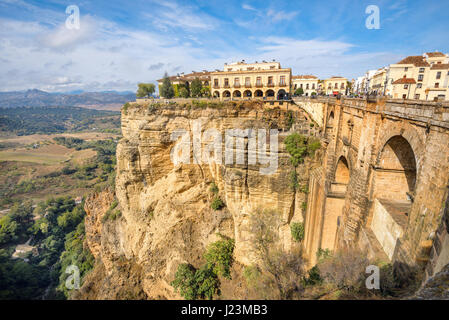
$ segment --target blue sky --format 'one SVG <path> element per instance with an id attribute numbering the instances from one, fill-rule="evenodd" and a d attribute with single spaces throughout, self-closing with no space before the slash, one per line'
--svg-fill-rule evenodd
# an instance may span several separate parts
<path id="1" fill-rule="evenodd" d="M 186 1 L 101 1 L 48 0 L 44 1 L 0 0 L 0 91 L 21 90 L 32 88 L 59 92 L 77 90 L 135 90 L 137 82 L 153 82 L 167 72 L 171 74 L 193 71 L 222 69 L 224 63 L 245 59 L 247 62 L 276 59 L 285 67 L 291 67 L 293 74 L 314 74 L 320 77 L 339 75 L 354 78 L 369 70 L 393 63 L 408 55 L 416 55 L 435 50 L 449 52 L 449 1 L 434 0 L 422 1 L 391 0 L 287 1 L 226 1 L 208 0 Z M 78 5 L 81 17 L 80 30 L 70 30 L 65 27 L 66 9 L 70 5 Z M 370 30 L 365 27 L 366 14 L 365 10 L 368 5 L 377 5 L 380 10 L 380 30 Z"/>

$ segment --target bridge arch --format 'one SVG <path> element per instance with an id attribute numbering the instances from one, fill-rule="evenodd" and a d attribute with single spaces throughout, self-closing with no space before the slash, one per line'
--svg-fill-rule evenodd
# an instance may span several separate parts
<path id="1" fill-rule="evenodd" d="M 423 142 L 418 133 L 415 129 L 404 123 L 403 127 L 399 126 L 396 124 L 392 124 L 382 129 L 383 134 L 379 137 L 377 145 L 379 150 L 377 154 L 375 166 L 379 165 L 380 158 L 382 150 L 389 140 L 395 136 L 402 136 L 410 145 L 414 153 L 417 167 L 418 170 L 423 156 L 425 152 L 425 147 Z"/>
<path id="2" fill-rule="evenodd" d="M 347 159 L 343 156 L 341 156 L 338 161 L 336 166 L 335 175 L 335 180 L 334 178 L 335 183 L 343 184 L 347 185 L 349 183 L 350 177 L 350 172 L 349 165 Z"/>
<path id="3" fill-rule="evenodd" d="M 395 135 L 386 142 L 379 153 L 374 180 L 374 198 L 393 200 L 396 201 L 405 201 L 409 200 L 410 195 L 414 193 L 416 185 L 417 169 L 417 162 L 415 153 L 409 141 L 400 135 Z"/>

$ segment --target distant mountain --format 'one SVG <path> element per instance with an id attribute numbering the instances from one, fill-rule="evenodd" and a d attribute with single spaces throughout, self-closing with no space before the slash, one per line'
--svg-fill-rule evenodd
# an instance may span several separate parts
<path id="1" fill-rule="evenodd" d="M 113 91 L 103 92 L 91 92 L 69 93 L 50 93 L 35 89 L 31 89 L 33 90 L 8 92 L 0 92 L 0 108 L 29 107 L 60 106 L 100 106 L 118 104 L 123 104 L 129 101 L 134 101 L 136 98 L 135 94 L 130 92 L 125 93 L 121 93 Z"/>

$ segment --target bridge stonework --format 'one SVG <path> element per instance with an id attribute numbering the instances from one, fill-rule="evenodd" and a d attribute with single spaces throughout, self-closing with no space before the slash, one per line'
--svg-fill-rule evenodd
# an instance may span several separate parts
<path id="1" fill-rule="evenodd" d="M 311 264 L 315 264 L 317 251 L 327 249 L 333 251 L 347 247 L 359 247 L 366 252 L 370 258 L 390 261 L 401 269 L 424 268 L 429 260 L 435 240 L 440 241 L 437 231 L 443 221 L 443 215 L 449 184 L 449 104 L 408 100 L 384 100 L 370 101 L 355 99 L 295 99 L 295 104 L 305 110 L 322 128 L 323 145 L 326 149 L 322 167 L 311 175 L 309 183 L 309 195 L 305 223 L 306 232 L 304 245 Z M 319 109 L 311 113 L 311 108 Z M 449 260 L 446 253 L 444 259 Z"/>

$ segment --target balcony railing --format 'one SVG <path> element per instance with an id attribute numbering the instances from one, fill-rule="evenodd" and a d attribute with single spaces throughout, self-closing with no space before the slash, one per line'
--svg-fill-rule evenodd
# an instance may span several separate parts
<path id="1" fill-rule="evenodd" d="M 224 83 L 223 88 L 230 88 L 230 85 L 229 84 L 225 84 Z"/>
<path id="2" fill-rule="evenodd" d="M 213 87 L 214 89 L 218 89 L 221 87 L 217 84 L 214 84 Z"/>
<path id="3" fill-rule="evenodd" d="M 261 83 L 256 83 L 255 86 L 257 88 L 262 88 L 263 86 L 263 84 Z"/>
<path id="4" fill-rule="evenodd" d="M 267 87 L 273 87 L 276 85 L 272 82 L 270 83 L 269 84 L 268 82 Z"/>
<path id="5" fill-rule="evenodd" d="M 285 83 L 279 83 L 280 88 L 281 87 L 284 87 L 288 85 L 284 82 Z"/>
<path id="6" fill-rule="evenodd" d="M 252 88 L 251 83 L 245 83 L 245 88 L 251 88 L 251 86 Z"/>
<path id="7" fill-rule="evenodd" d="M 241 87 L 239 83 L 234 83 L 233 87 L 236 88 L 240 88 Z"/>

